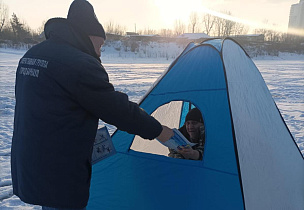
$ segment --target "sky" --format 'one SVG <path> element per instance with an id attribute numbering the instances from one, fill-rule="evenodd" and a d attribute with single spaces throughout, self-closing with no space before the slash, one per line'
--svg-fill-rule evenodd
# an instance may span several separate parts
<path id="1" fill-rule="evenodd" d="M 152 29 L 173 29 L 175 21 L 179 20 L 186 24 L 190 23 L 189 22 L 190 13 L 195 12 L 201 16 L 207 13 L 215 14 L 221 16 L 224 11 L 230 11 L 233 17 L 227 17 L 250 25 L 252 27 L 275 27 L 276 31 L 287 32 L 288 25 L 290 6 L 299 2 L 301 0 L 182 0 L 99 0 L 88 0 L 93 5 L 96 14 L 100 22 L 104 25 L 110 22 L 124 26 L 129 31 L 135 31 L 135 25 L 137 30 Z M 54 17 L 66 17 L 71 0 L 2 0 L 2 2 L 8 6 L 10 17 L 13 12 L 33 29 L 41 27 L 43 22 Z"/>

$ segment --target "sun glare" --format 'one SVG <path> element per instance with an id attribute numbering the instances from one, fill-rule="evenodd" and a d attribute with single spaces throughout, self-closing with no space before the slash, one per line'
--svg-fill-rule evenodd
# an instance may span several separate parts
<path id="1" fill-rule="evenodd" d="M 189 23 L 189 20 L 191 13 L 196 12 L 200 17 L 204 14 L 210 14 L 214 16 L 240 23 L 256 29 L 262 28 L 279 32 L 286 32 L 287 28 L 286 26 L 270 24 L 265 23 L 254 20 L 246 19 L 249 17 L 239 17 L 223 13 L 209 8 L 220 7 L 219 2 L 213 2 L 206 3 L 209 1 L 204 2 L 200 0 L 187 0 L 186 2 L 181 0 L 154 0 L 154 5 L 158 8 L 161 21 L 162 19 L 162 24 L 166 27 L 172 28 L 176 20 L 180 20 L 184 23 Z M 303 31 L 293 30 L 288 32 L 297 35 L 303 34 Z"/>
<path id="2" fill-rule="evenodd" d="M 202 5 L 200 0 L 187 0 L 187 2 L 180 0 L 154 0 L 155 5 L 156 5 L 159 10 L 160 15 L 164 25 L 167 27 L 172 27 L 174 23 L 176 20 L 180 20 L 186 23 L 187 21 L 188 23 L 191 12 L 199 12 L 199 9 Z"/>
<path id="3" fill-rule="evenodd" d="M 262 28 L 276 31 L 281 32 L 286 31 L 286 28 L 281 27 L 283 26 L 269 25 L 265 23 L 261 23 L 248 20 L 236 17 L 219 12 L 204 7 L 202 10 L 204 13 L 208 14 L 228 20 L 244 24 L 254 28 Z M 294 33 L 299 33 L 295 31 L 294 31 Z"/>

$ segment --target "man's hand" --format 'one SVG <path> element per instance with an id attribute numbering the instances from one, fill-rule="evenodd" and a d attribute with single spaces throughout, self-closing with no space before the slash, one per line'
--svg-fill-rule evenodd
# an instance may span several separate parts
<path id="1" fill-rule="evenodd" d="M 163 129 L 161 133 L 157 138 L 158 140 L 162 142 L 166 142 L 168 140 L 174 135 L 173 130 L 169 128 L 166 126 L 162 125 Z"/>
<path id="2" fill-rule="evenodd" d="M 178 151 L 177 152 L 183 155 L 185 159 L 189 159 L 198 160 L 199 158 L 199 152 L 196 150 L 194 150 L 190 147 L 192 146 L 186 145 L 188 146 L 178 148 Z"/>

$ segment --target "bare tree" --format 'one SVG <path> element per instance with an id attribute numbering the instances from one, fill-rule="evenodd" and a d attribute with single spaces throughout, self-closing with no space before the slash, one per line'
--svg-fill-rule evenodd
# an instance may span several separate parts
<path id="1" fill-rule="evenodd" d="M 6 21 L 8 18 L 8 6 L 3 3 L 2 0 L 0 0 L 0 33 L 1 33 Z"/>
<path id="2" fill-rule="evenodd" d="M 176 20 L 174 24 L 174 32 L 176 36 L 183 34 L 185 31 L 186 26 L 185 25 L 181 20 Z"/>
<path id="3" fill-rule="evenodd" d="M 124 35 L 126 32 L 126 27 L 118 24 L 116 24 L 114 30 L 114 34 L 120 35 Z"/>
<path id="4" fill-rule="evenodd" d="M 195 30 L 197 25 L 199 21 L 198 21 L 199 19 L 198 14 L 196 12 L 192 12 L 190 15 L 190 24 L 192 33 L 194 33 L 197 31 Z"/>
<path id="5" fill-rule="evenodd" d="M 235 23 L 235 22 L 229 20 L 225 20 L 225 24 L 223 36 L 231 36 L 233 34 L 233 30 Z"/>
<path id="6" fill-rule="evenodd" d="M 43 20 L 40 26 L 40 27 L 37 28 L 36 32 L 39 36 L 40 35 L 44 32 L 44 28 L 47 21 L 48 20 L 44 20 L 44 22 Z"/>
<path id="7" fill-rule="evenodd" d="M 213 15 L 209 14 L 205 14 L 203 17 L 203 22 L 202 20 L 203 24 L 204 30 L 207 35 L 210 35 L 211 31 L 214 26 L 215 22 L 215 17 Z"/>
<path id="8" fill-rule="evenodd" d="M 45 40 L 44 29 L 45 25 L 47 21 L 48 20 L 44 20 L 44 22 L 43 20 L 41 24 L 36 30 L 32 30 L 30 29 L 32 35 L 33 43 L 38 43 L 44 40 Z"/>
<path id="9" fill-rule="evenodd" d="M 143 29 L 145 30 L 139 30 L 138 33 L 142 35 L 153 35 L 157 34 L 156 30 L 148 28 Z"/>
<path id="10" fill-rule="evenodd" d="M 256 34 L 263 34 L 265 36 L 267 32 L 267 29 L 263 28 L 258 28 L 260 29 L 255 29 L 254 32 Z"/>
<path id="11" fill-rule="evenodd" d="M 219 17 L 215 17 L 215 21 L 214 22 L 215 26 L 214 31 L 214 35 L 216 35 L 216 36 L 220 37 L 224 35 L 225 24 L 225 20 L 224 19 Z"/>
<path id="12" fill-rule="evenodd" d="M 223 36 L 228 36 L 232 35 L 233 29 L 236 22 L 226 19 L 223 20 L 224 24 L 224 27 Z M 224 11 L 226 12 L 222 12 L 224 13 L 230 16 L 231 16 L 231 12 L 229 11 Z"/>
<path id="13" fill-rule="evenodd" d="M 266 27 L 264 28 L 260 28 L 255 30 L 255 33 L 259 34 L 263 34 L 265 38 L 265 41 L 274 42 L 278 42 L 282 40 L 282 33 L 279 32 L 274 30 L 269 29 Z M 268 20 L 265 20 L 263 21 L 265 25 L 269 25 L 268 22 Z"/>
<path id="14" fill-rule="evenodd" d="M 167 37 L 173 37 L 173 31 L 170 29 L 160 29 L 159 34 L 160 36 Z"/>
<path id="15" fill-rule="evenodd" d="M 233 34 L 234 24 L 235 26 L 236 22 L 232 21 L 231 20 L 218 17 L 215 17 L 215 27 L 214 31 L 215 35 L 219 36 L 220 37 L 224 37 L 229 36 Z M 221 13 L 223 13 L 229 15 L 231 15 L 231 12 L 229 11 L 225 11 Z"/>
<path id="16" fill-rule="evenodd" d="M 266 40 L 272 42 L 277 42 L 281 41 L 282 34 L 280 32 L 273 30 L 268 30 L 266 34 Z"/>
<path id="17" fill-rule="evenodd" d="M 233 31 L 233 35 L 242 35 L 247 33 L 249 29 L 249 27 L 241 23 L 237 22 L 234 24 Z"/>
<path id="18" fill-rule="evenodd" d="M 105 26 L 105 31 L 108 33 L 114 34 L 114 22 L 112 21 L 110 21 L 106 23 Z"/>
<path id="19" fill-rule="evenodd" d="M 265 38 L 265 41 L 274 42 L 278 42 L 282 40 L 282 33 L 278 32 L 277 31 L 263 28 L 259 29 L 256 29 L 255 32 L 257 34 L 263 34 Z"/>
<path id="20" fill-rule="evenodd" d="M 110 21 L 105 24 L 105 29 L 106 33 L 121 35 L 124 35 L 126 30 L 127 29 L 123 26 L 118 24 L 116 24 L 112 21 Z"/>
<path id="21" fill-rule="evenodd" d="M 254 32 L 254 33 L 259 34 L 263 34 L 265 38 L 266 41 L 266 35 L 268 31 L 268 29 L 264 28 L 257 28 L 259 29 L 255 29 Z M 268 20 L 264 20 L 263 22 L 266 26 L 268 24 Z"/>

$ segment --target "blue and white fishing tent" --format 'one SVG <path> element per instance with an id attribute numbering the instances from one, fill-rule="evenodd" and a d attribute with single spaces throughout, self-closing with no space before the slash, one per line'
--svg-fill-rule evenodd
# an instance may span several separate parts
<path id="1" fill-rule="evenodd" d="M 88 209 L 120 210 L 125 209 L 139 210 L 200 209 L 216 210 L 220 209 L 231 210 L 245 209 L 250 210 L 289 209 L 304 210 L 304 160 L 277 107 L 259 71 L 246 53 L 237 43 L 230 39 L 212 39 L 200 44 L 189 44 L 182 54 L 177 58 L 153 86 L 140 103 L 141 107 L 160 121 L 164 125 L 177 128 L 182 125 L 190 106 L 194 106 L 200 109 L 204 118 L 206 133 L 206 141 L 203 161 L 196 161 L 168 158 L 168 150 L 155 140 L 149 141 L 119 130 L 114 133 L 112 137 L 117 154 L 93 165 L 92 179 Z"/>

